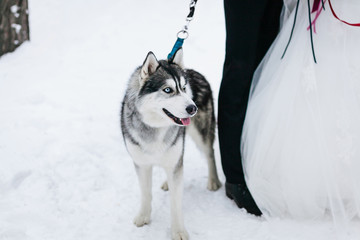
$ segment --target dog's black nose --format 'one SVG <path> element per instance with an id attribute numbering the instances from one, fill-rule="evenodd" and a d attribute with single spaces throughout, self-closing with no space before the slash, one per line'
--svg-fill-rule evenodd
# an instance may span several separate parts
<path id="1" fill-rule="evenodd" d="M 197 107 L 194 105 L 190 105 L 186 107 L 186 110 L 190 115 L 194 115 L 197 111 Z"/>

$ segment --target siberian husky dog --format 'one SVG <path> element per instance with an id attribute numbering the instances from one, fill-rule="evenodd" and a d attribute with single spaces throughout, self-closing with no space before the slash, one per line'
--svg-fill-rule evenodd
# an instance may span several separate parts
<path id="1" fill-rule="evenodd" d="M 215 120 L 212 93 L 209 84 L 203 76 L 194 70 L 184 69 L 182 60 L 183 52 L 180 48 L 171 60 L 162 60 L 158 61 L 153 53 L 149 52 L 142 66 L 136 69 L 129 81 L 125 96 L 122 103 L 121 116 L 121 127 L 126 147 L 134 162 L 141 190 L 141 205 L 138 213 L 134 220 L 134 224 L 139 227 L 149 223 L 150 221 L 152 193 L 152 166 L 162 166 L 166 172 L 167 180 L 161 188 L 170 192 L 171 217 L 171 233 L 173 239 L 188 239 L 188 234 L 184 226 L 182 210 L 183 176 L 183 162 L 185 131 L 191 135 L 200 150 L 205 153 L 208 165 L 208 180 L 207 189 L 215 191 L 221 186 L 216 169 L 213 146 L 215 131 Z"/>

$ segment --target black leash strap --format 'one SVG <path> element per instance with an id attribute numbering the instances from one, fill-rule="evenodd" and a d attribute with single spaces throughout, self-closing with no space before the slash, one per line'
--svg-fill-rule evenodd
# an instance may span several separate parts
<path id="1" fill-rule="evenodd" d="M 197 2 L 197 0 L 193 0 L 192 2 L 191 0 L 190 7 L 190 12 L 187 17 L 187 20 L 191 18 L 192 20 L 195 11 L 195 7 Z"/>
<path id="2" fill-rule="evenodd" d="M 189 34 L 188 31 L 189 25 L 193 18 L 195 10 L 195 5 L 196 7 L 197 0 L 191 0 L 190 5 L 189 4 L 190 11 L 186 18 L 186 23 L 183 28 L 184 29 L 180 30 L 177 34 L 177 39 L 171 51 L 168 55 L 167 59 L 170 61 L 171 61 L 175 54 L 178 49 L 182 47 L 184 40 L 188 38 Z"/>

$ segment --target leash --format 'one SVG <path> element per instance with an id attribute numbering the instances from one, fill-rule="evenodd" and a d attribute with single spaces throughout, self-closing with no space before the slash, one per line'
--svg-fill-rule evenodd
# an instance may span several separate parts
<path id="1" fill-rule="evenodd" d="M 195 12 L 195 8 L 197 1 L 198 0 L 191 0 L 190 5 L 189 4 L 190 11 L 186 18 L 186 22 L 183 28 L 177 34 L 177 39 L 170 53 L 168 54 L 167 58 L 170 62 L 173 59 L 174 55 L 177 51 L 177 50 L 181 48 L 184 42 L 184 40 L 188 38 L 189 34 L 188 30 L 190 22 L 193 20 L 194 12 Z"/>

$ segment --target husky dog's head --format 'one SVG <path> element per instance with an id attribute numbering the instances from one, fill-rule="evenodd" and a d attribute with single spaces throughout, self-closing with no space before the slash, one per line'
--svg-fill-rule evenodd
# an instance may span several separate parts
<path id="1" fill-rule="evenodd" d="M 196 114 L 197 108 L 192 99 L 192 93 L 188 81 L 184 76 L 183 64 L 182 49 L 179 49 L 171 60 L 162 60 L 158 61 L 153 53 L 149 52 L 140 70 L 139 79 L 139 90 L 137 102 L 137 108 L 142 116 L 142 120 L 148 125 L 152 127 L 162 127 L 172 125 L 176 125 L 185 126 L 190 124 L 190 118 Z"/>

